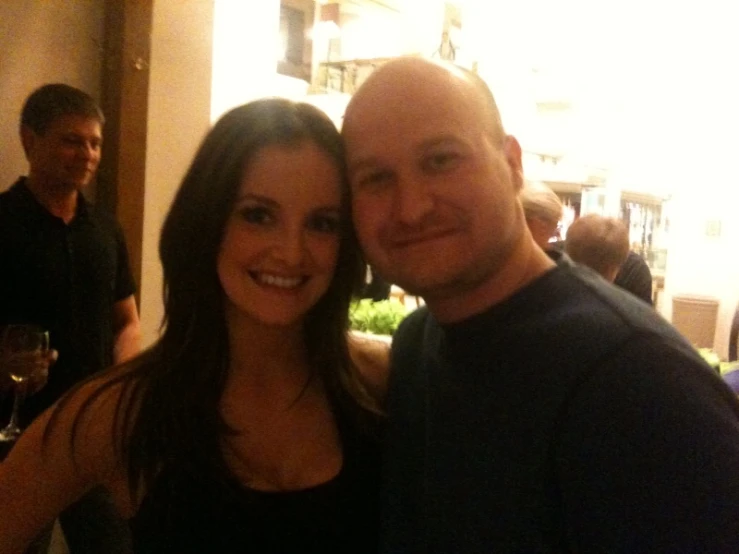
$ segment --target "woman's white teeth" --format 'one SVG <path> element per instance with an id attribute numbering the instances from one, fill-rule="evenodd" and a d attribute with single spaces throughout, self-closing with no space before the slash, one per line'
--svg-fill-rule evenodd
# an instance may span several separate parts
<path id="1" fill-rule="evenodd" d="M 289 278 L 262 274 L 258 277 L 260 281 L 265 284 L 282 288 L 293 288 L 297 286 L 302 282 L 303 278 Z"/>

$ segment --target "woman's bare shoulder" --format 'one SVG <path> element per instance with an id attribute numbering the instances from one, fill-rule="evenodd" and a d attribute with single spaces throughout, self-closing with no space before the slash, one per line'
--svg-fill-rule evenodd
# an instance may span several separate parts
<path id="1" fill-rule="evenodd" d="M 47 523 L 91 487 L 101 485 L 117 490 L 119 510 L 125 511 L 129 501 L 119 484 L 125 480 L 125 463 L 120 458 L 117 413 L 120 402 L 127 394 L 125 370 L 117 368 L 103 373 L 77 387 L 37 418 L 23 433 L 0 466 L 0 494 L 4 505 L 3 516 L 0 520 L 0 536 L 8 537 L 9 544 L 24 545 Z"/>
<path id="2" fill-rule="evenodd" d="M 75 388 L 37 419 L 28 431 L 33 431 L 32 436 L 36 436 L 42 457 L 61 455 L 67 455 L 72 458 L 79 473 L 100 478 L 120 464 L 117 458 L 117 442 L 121 436 L 121 426 L 120 411 L 130 399 L 132 393 L 130 367 L 123 366 L 104 371 Z"/>

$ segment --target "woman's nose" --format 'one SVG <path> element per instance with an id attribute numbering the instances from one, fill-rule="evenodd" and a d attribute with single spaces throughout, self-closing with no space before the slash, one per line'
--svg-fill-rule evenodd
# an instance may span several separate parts
<path id="1" fill-rule="evenodd" d="M 305 237 L 302 229 L 295 229 L 287 228 L 278 238 L 278 242 L 275 249 L 279 258 L 288 266 L 297 266 L 302 263 L 305 251 Z"/>

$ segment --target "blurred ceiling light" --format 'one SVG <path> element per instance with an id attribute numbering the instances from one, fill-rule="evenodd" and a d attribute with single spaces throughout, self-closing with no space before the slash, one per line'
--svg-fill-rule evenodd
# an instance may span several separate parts
<path id="1" fill-rule="evenodd" d="M 312 28 L 306 32 L 306 38 L 313 40 L 323 40 L 339 38 L 342 32 L 340 27 L 335 22 L 329 21 L 320 21 Z"/>
<path id="2" fill-rule="evenodd" d="M 334 39 L 341 37 L 341 29 L 339 24 L 340 18 L 340 7 L 338 3 L 328 3 L 320 2 L 319 22 L 307 33 L 308 37 L 312 39 Z"/>

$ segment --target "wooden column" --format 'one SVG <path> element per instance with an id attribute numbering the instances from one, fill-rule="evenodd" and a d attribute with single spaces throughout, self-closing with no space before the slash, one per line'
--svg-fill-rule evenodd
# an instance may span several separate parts
<path id="1" fill-rule="evenodd" d="M 115 214 L 123 229 L 129 251 L 132 273 L 140 292 L 143 236 L 149 73 L 153 4 L 153 0 L 105 0 L 105 27 L 102 60 L 101 102 L 106 118 L 104 134 L 103 156 L 98 176 L 97 198 L 100 203 Z"/>

